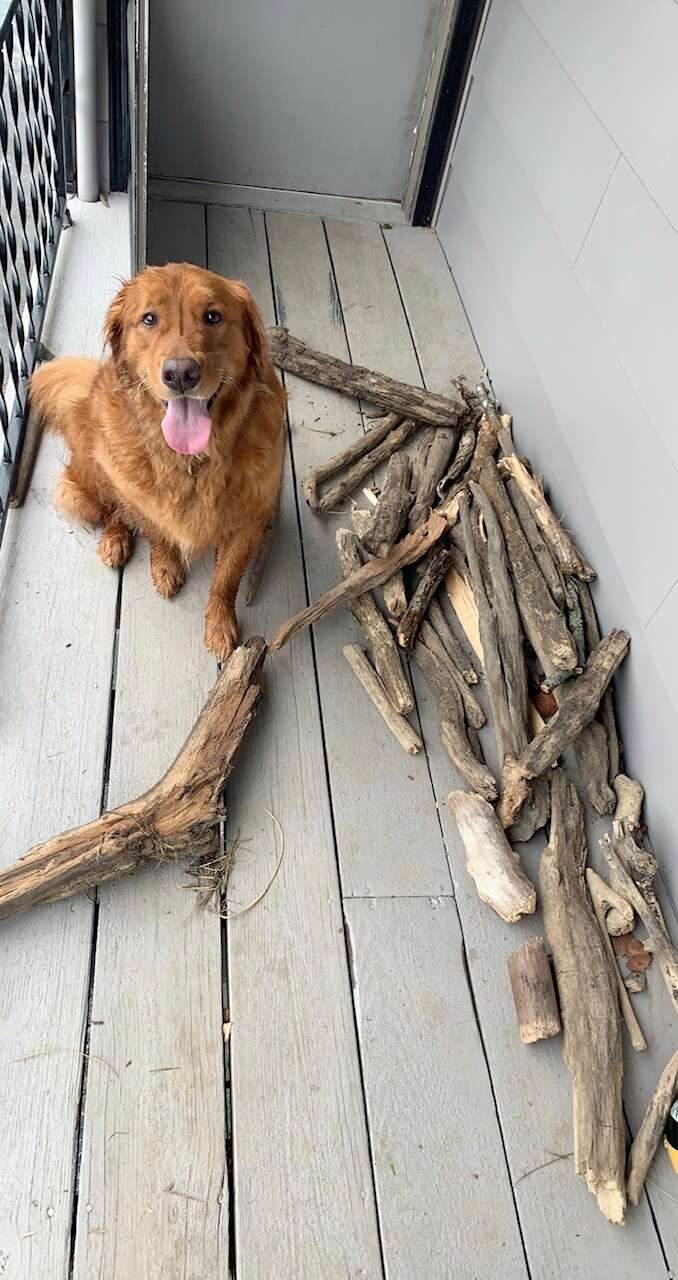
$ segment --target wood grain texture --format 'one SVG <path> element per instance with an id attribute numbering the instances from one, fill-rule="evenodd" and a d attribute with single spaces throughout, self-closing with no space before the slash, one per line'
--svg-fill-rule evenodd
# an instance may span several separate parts
<path id="1" fill-rule="evenodd" d="M 286 852 L 278 876 L 265 900 L 255 909 L 228 923 L 228 971 L 233 1121 L 236 1265 L 241 1280 L 288 1276 L 343 1280 L 349 1275 L 382 1280 L 377 1225 L 320 722 L 310 635 L 305 635 L 271 661 L 267 673 L 266 713 L 239 762 L 238 778 L 229 798 L 229 836 L 238 831 L 247 843 L 237 861 L 229 894 L 235 908 L 253 898 L 268 882 L 274 863 L 275 831 L 267 809 L 280 820 Z M 278 531 L 265 582 L 251 612 L 242 616 L 243 626 L 270 634 L 278 623 L 305 603 L 304 581 L 292 468 L 287 460 Z M 221 211 L 210 211 L 209 265 L 222 273 L 246 279 L 269 323 L 273 309 L 263 216 L 244 211 L 233 227 L 235 211 L 228 211 L 229 225 L 220 224 Z M 347 667 L 359 701 L 365 696 Z M 327 556 L 336 564 L 330 537 Z M 334 663 L 345 666 L 339 652 Z"/>
<path id="2" fill-rule="evenodd" d="M 225 1145 L 220 921 L 215 914 L 196 909 L 182 864 L 144 869 L 129 881 L 104 887 L 100 894 L 82 1155 L 73 1280 L 100 1274 L 119 1280 L 131 1274 L 211 1280 L 222 1274 L 228 1239 L 228 1200 Z M 114 805 L 145 788 L 168 765 L 192 724 L 216 675 L 216 664 L 204 648 L 200 618 L 208 586 L 208 565 L 195 566 L 185 588 L 171 603 L 161 599 L 152 587 L 146 543 L 140 542 L 124 573 L 108 800 Z M 194 245 L 181 237 L 171 215 L 167 229 L 169 258 L 190 259 Z M 177 672 L 168 696 L 168 675 Z"/>
<path id="3" fill-rule="evenodd" d="M 386 1269 L 389 1280 L 447 1280 L 454 1275 L 480 1280 L 500 1274 L 512 1280 L 528 1275 L 514 1210 L 489 1079 L 469 993 L 460 964 L 462 941 L 454 901 L 446 897 L 429 899 L 353 900 L 345 904 L 353 961 L 354 988 Z"/>
<path id="4" fill-rule="evenodd" d="M 445 893 L 450 884 L 423 753 L 408 759 L 378 720 L 369 735 L 354 732 L 364 713 L 364 695 L 340 656 L 343 644 L 361 639 L 357 627 L 343 609 L 318 626 L 314 633 L 332 797 L 344 896 Z M 317 220 L 283 215 L 266 216 L 278 313 L 298 335 L 344 358 L 349 355 L 335 279 L 322 224 Z M 290 430 L 297 476 L 355 438 L 362 426 L 355 402 L 300 380 L 288 378 Z M 328 513 L 320 519 L 304 506 L 300 509 L 309 592 L 313 598 L 337 580 L 333 531 L 348 518 Z M 399 374 L 406 379 L 416 374 L 411 355 Z M 316 432 L 330 429 L 343 432 L 334 440 Z M 381 261 L 387 256 L 377 227 Z M 391 815 L 387 831 L 383 818 L 385 811 Z M 398 840 L 391 839 L 390 830 L 399 831 Z"/>
<path id="5" fill-rule="evenodd" d="M 526 923 L 505 925 L 478 900 L 475 887 L 466 875 L 464 854 L 454 821 L 445 804 L 451 784 L 449 759 L 437 742 L 436 707 L 415 670 L 413 681 L 467 948 L 468 971 L 483 1032 L 519 1214 L 533 1280 L 571 1280 L 573 1275 L 587 1275 L 592 1269 L 606 1280 L 635 1280 L 639 1267 L 655 1280 L 663 1280 L 666 1270 L 647 1204 L 629 1216 L 623 1232 L 616 1232 L 606 1223 L 583 1184 L 574 1177 L 571 1158 L 557 1159 L 558 1154 L 571 1152 L 569 1080 L 557 1039 L 527 1048 L 518 1041 L 504 958 L 518 943 L 543 928 L 539 912 Z M 641 1012 L 650 1047 L 645 1054 L 628 1053 L 625 1098 L 634 1125 L 640 1123 L 649 1096 L 664 1065 L 675 1048 L 677 1021 L 667 1005 L 660 975 L 650 972 L 650 992 Z M 652 1175 L 668 1195 L 656 1194 L 652 1208 L 661 1215 L 663 1241 L 672 1247 L 678 1230 L 671 1200 L 675 1179 L 667 1162 L 657 1161 Z M 411 339 L 406 327 L 390 324 L 384 338 L 391 352 L 391 366 L 384 356 L 380 367 L 407 368 L 411 360 Z M 543 837 L 521 847 L 521 859 L 530 878 L 536 880 Z M 369 282 L 372 294 L 388 301 L 389 321 L 395 313 L 389 283 L 379 293 L 374 268 Z M 481 732 L 486 758 L 496 768 L 490 728 Z M 365 361 L 379 353 L 376 319 L 373 345 L 358 352 Z M 406 307 L 409 287 L 405 277 L 398 280 Z M 496 319 L 496 312 L 484 313 L 483 330 Z M 483 258 L 473 258 L 477 272 L 484 268 Z M 346 316 L 349 338 L 352 334 L 350 313 Z M 515 1092 L 515 1079 L 521 1079 L 521 1093 Z"/>
<path id="6" fill-rule="evenodd" d="M 60 451 L 52 439 L 44 439 L 24 508 L 9 513 L 0 559 L 0 702 L 3 768 L 0 772 L 0 801 L 3 865 L 12 861 L 28 843 L 44 838 L 54 831 L 98 816 L 106 745 L 107 715 L 115 624 L 117 579 L 100 565 L 93 534 L 58 517 L 51 500 L 61 464 Z M 73 1156 L 77 1128 L 92 928 L 92 902 L 85 898 L 39 908 L 28 917 L 7 922 L 3 930 L 0 1004 L 0 1143 L 3 1153 L 0 1181 L 0 1260 L 11 1280 L 67 1276 L 75 1174 Z M 129 262 L 126 198 L 113 196 L 109 207 L 71 202 L 74 226 L 62 235 L 42 339 L 52 351 L 98 353 L 103 312 Z M 88 267 L 97 261 L 96 284 Z"/>

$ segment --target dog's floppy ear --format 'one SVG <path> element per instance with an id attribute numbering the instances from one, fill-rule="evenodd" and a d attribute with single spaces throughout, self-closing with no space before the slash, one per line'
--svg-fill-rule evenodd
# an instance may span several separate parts
<path id="1" fill-rule="evenodd" d="M 118 360 L 122 352 L 128 292 L 131 281 L 126 281 L 110 305 L 106 314 L 104 325 L 104 334 L 106 342 L 110 347 L 114 361 Z"/>
<path id="2" fill-rule="evenodd" d="M 245 331 L 247 340 L 253 359 L 257 376 L 262 379 L 265 375 L 268 358 L 268 342 L 266 329 L 262 317 L 249 289 L 243 282 L 237 281 L 228 282 L 236 296 L 243 302 L 245 309 Z"/>

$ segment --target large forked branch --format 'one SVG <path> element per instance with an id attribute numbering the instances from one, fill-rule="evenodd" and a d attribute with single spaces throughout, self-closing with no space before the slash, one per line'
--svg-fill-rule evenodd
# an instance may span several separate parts
<path id="1" fill-rule="evenodd" d="M 253 638 L 234 652 L 216 682 L 197 721 L 173 764 L 161 780 L 146 793 L 89 823 L 63 833 L 35 846 L 19 861 L 0 873 L 0 919 L 42 902 L 71 896 L 92 886 L 133 872 L 144 860 L 164 860 L 207 852 L 214 846 L 215 828 L 221 816 L 221 792 L 237 751 L 252 720 L 262 691 L 260 681 L 266 646 L 262 638 Z"/>
<path id="2" fill-rule="evenodd" d="M 559 769 L 554 777 L 552 788 L 550 840 L 541 858 L 540 875 L 541 900 L 547 937 L 553 954 L 564 1032 L 564 1056 L 572 1076 L 575 1167 L 597 1199 L 601 1211 L 613 1222 L 623 1222 L 625 1206 L 625 1130 L 622 1103 L 623 1061 L 615 979 L 610 959 L 586 894 L 584 872 L 587 853 L 582 805 L 573 785 Z"/>
<path id="3" fill-rule="evenodd" d="M 280 649 L 301 630 L 315 623 L 336 607 L 386 582 L 400 569 L 421 559 L 439 540 L 458 516 L 458 496 L 444 504 L 417 530 L 398 542 L 389 556 L 371 561 L 329 590 L 315 602 L 287 621 L 278 629 L 270 645 L 270 650 L 274 652 Z"/>
<path id="4" fill-rule="evenodd" d="M 459 393 L 449 397 L 429 392 L 417 387 L 402 383 L 384 374 L 351 364 L 312 349 L 283 328 L 275 327 L 268 332 L 270 356 L 274 364 L 285 371 L 371 403 L 382 406 L 398 414 L 437 426 L 455 425 L 469 416 L 468 406 Z"/>
<path id="5" fill-rule="evenodd" d="M 556 713 L 538 732 L 516 761 L 506 759 L 503 772 L 500 817 L 504 827 L 510 826 L 530 793 L 529 780 L 539 777 L 553 764 L 593 718 L 612 677 L 628 652 L 630 640 L 628 633 L 614 628 L 600 643 L 592 654 L 583 673 L 578 679 L 571 681 Z"/>

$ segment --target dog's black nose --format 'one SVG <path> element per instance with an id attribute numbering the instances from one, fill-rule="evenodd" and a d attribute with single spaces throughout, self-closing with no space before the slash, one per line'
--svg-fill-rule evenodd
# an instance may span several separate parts
<path id="1" fill-rule="evenodd" d="M 164 361 L 161 370 L 162 380 L 167 387 L 175 392 L 184 394 L 193 390 L 199 384 L 202 374 L 201 368 L 197 361 L 191 358 L 175 358 Z"/>

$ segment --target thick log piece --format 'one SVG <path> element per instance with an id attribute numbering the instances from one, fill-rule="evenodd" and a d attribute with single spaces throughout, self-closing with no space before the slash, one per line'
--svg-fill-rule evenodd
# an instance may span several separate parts
<path id="1" fill-rule="evenodd" d="M 637 1205 L 663 1133 L 672 1104 L 678 1092 L 678 1052 L 676 1052 L 663 1071 L 654 1094 L 649 1104 L 637 1135 L 630 1149 L 627 1165 L 627 1195 L 632 1204 Z"/>
<path id="2" fill-rule="evenodd" d="M 607 911 L 611 903 L 620 902 L 619 897 L 592 868 L 586 868 L 587 885 L 594 910 L 615 975 L 618 992 L 620 1010 L 635 1052 L 647 1049 L 647 1043 L 637 1019 L 618 965 L 613 946 L 610 940 Z M 633 925 L 633 912 L 631 911 L 631 929 Z"/>
<path id="3" fill-rule="evenodd" d="M 625 1129 L 622 1105 L 622 1048 L 616 982 L 610 959 L 586 893 L 583 875 L 587 854 L 582 806 L 573 785 L 559 769 L 552 781 L 550 840 L 541 858 L 540 891 L 546 932 L 554 961 L 564 1033 L 564 1057 L 572 1076 L 575 1169 L 582 1175 L 604 1214 L 614 1223 L 623 1222 L 626 1201 L 625 1184 Z"/>
<path id="4" fill-rule="evenodd" d="M 397 712 L 406 713 L 413 709 L 414 702 L 407 679 L 402 667 L 399 651 L 389 626 L 370 593 L 366 593 L 350 601 L 349 608 L 362 630 L 369 645 L 374 665 L 392 705 Z M 352 530 L 341 528 L 335 534 L 339 565 L 345 579 L 361 568 L 358 538 Z"/>
<path id="5" fill-rule="evenodd" d="M 441 605 L 439 598 L 435 597 L 430 602 L 427 612 L 427 618 L 430 622 L 449 656 L 460 671 L 465 681 L 470 685 L 478 684 L 478 675 L 470 655 L 466 650 L 454 632 Z"/>
<path id="6" fill-rule="evenodd" d="M 535 938 L 526 942 L 507 957 L 507 965 L 518 1022 L 521 1041 L 527 1045 L 561 1034 L 561 1025 L 551 967 L 542 938 Z"/>
<path id="7" fill-rule="evenodd" d="M 221 793 L 237 751 L 256 710 L 261 694 L 261 670 L 266 652 L 265 640 L 255 637 L 233 652 L 218 678 L 191 733 L 164 777 L 146 793 L 89 823 L 63 833 L 35 846 L 19 861 L 0 873 L 0 919 L 39 903 L 67 897 L 104 882 L 131 873 L 145 860 L 167 860 L 212 851 L 216 841 L 216 827 L 223 816 Z"/>
<path id="8" fill-rule="evenodd" d="M 272 652 L 277 651 L 302 629 L 315 623 L 333 609 L 353 598 L 388 581 L 396 571 L 419 560 L 436 544 L 458 517 L 458 502 L 456 498 L 444 504 L 414 533 L 406 535 L 394 548 L 390 556 L 383 559 L 370 561 L 341 583 L 337 584 L 312 604 L 284 623 L 277 631 L 269 647 Z"/>
<path id="9" fill-rule="evenodd" d="M 534 913 L 536 906 L 536 892 L 523 871 L 519 857 L 509 844 L 491 805 L 480 796 L 453 790 L 447 799 L 459 830 L 466 851 L 468 872 L 475 882 L 479 898 L 488 904 L 506 923 L 514 923 L 524 915 Z"/>
<path id="10" fill-rule="evenodd" d="M 437 487 L 448 466 L 459 432 L 457 427 L 437 427 L 429 448 L 421 473 L 417 479 L 417 487 L 415 500 L 409 515 L 409 530 L 414 530 L 428 514 L 437 495 Z"/>
<path id="11" fill-rule="evenodd" d="M 394 425 L 391 431 L 372 448 L 362 454 L 361 458 L 350 466 L 343 476 L 330 486 L 322 496 L 318 496 L 317 486 L 320 481 L 319 474 L 322 468 L 316 468 L 308 472 L 304 478 L 302 487 L 309 503 L 314 509 L 323 512 L 331 510 L 361 484 L 366 477 L 404 445 L 420 427 L 420 423 L 411 419 L 405 419 Z"/>
<path id="12" fill-rule="evenodd" d="M 672 942 L 662 917 L 658 919 L 656 911 L 647 901 L 624 864 L 615 840 L 606 834 L 599 843 L 605 852 L 612 874 L 615 886 L 626 898 L 644 925 L 647 933 L 645 944 L 647 950 L 651 951 L 658 965 L 674 1007 L 678 1012 L 678 952 Z"/>
<path id="13" fill-rule="evenodd" d="M 438 498 L 442 501 L 449 493 L 453 484 L 461 475 L 467 467 L 473 456 L 476 440 L 476 432 L 473 426 L 466 428 L 462 433 L 452 464 L 439 481 L 436 490 Z"/>
<path id="14" fill-rule="evenodd" d="M 443 545 L 438 545 L 430 558 L 408 605 L 400 621 L 397 631 L 398 644 L 407 651 L 412 648 L 421 622 L 441 582 L 445 576 L 452 562 L 451 551 Z"/>
<path id="15" fill-rule="evenodd" d="M 270 357 L 274 364 L 285 371 L 398 413 L 435 426 L 453 425 L 469 417 L 468 405 L 458 392 L 449 397 L 433 393 L 400 382 L 384 374 L 353 365 L 310 348 L 283 328 L 275 327 L 268 331 Z"/>
<path id="16" fill-rule="evenodd" d="M 550 507 L 538 482 L 528 471 L 521 459 L 514 453 L 505 455 L 499 465 L 502 472 L 513 477 L 523 493 L 537 523 L 541 529 L 563 573 L 575 576 L 586 582 L 591 581 L 595 576 L 595 571 L 585 559 Z"/>
<path id="17" fill-rule="evenodd" d="M 541 775 L 557 761 L 562 753 L 592 720 L 610 680 L 628 652 L 630 640 L 628 633 L 614 628 L 600 643 L 592 654 L 582 675 L 571 684 L 556 713 L 538 732 L 518 759 L 505 761 L 500 809 L 501 821 L 505 827 L 511 825 L 530 792 L 529 781 Z"/>
<path id="18" fill-rule="evenodd" d="M 410 489 L 411 465 L 409 457 L 403 452 L 396 452 L 391 456 L 379 499 L 371 522 L 362 539 L 363 546 L 369 554 L 379 557 L 389 554 L 405 526 L 408 513 L 413 501 L 413 495 Z"/>
<path id="19" fill-rule="evenodd" d="M 406 719 L 396 711 L 377 672 L 373 669 L 360 647 L 354 644 L 343 646 L 343 653 L 346 660 L 395 738 L 408 754 L 413 755 L 421 750 L 422 742 L 418 735 Z"/>
<path id="20" fill-rule="evenodd" d="M 438 711 L 441 742 L 451 761 L 461 776 L 481 795 L 490 802 L 496 799 L 498 790 L 494 777 L 477 754 L 466 727 L 461 696 L 448 668 L 443 662 L 439 654 L 427 646 L 424 637 L 420 636 L 413 649 L 413 657 L 420 667 L 436 701 Z"/>
<path id="21" fill-rule="evenodd" d="M 554 678 L 554 683 L 567 677 L 577 669 L 577 654 L 563 615 L 555 605 L 510 502 L 494 460 L 489 458 L 482 468 L 480 483 L 491 501 L 501 526 L 515 588 L 516 599 L 525 632 L 547 678 Z"/>

